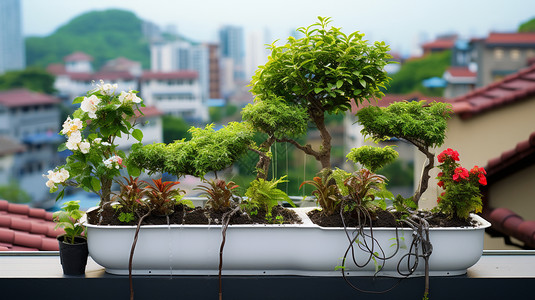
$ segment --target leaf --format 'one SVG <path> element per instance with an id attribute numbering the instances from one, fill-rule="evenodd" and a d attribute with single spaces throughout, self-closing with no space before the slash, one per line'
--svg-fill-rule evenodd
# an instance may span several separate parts
<path id="1" fill-rule="evenodd" d="M 133 177 L 137 177 L 141 175 L 141 170 L 137 167 L 131 164 L 127 164 L 127 171 L 129 175 Z"/>
<path id="2" fill-rule="evenodd" d="M 57 151 L 60 152 L 67 150 L 66 143 L 63 143 L 59 145 Z"/>
<path id="3" fill-rule="evenodd" d="M 96 177 L 92 177 L 91 180 L 91 185 L 93 190 L 95 191 L 99 191 L 101 188 L 100 182 Z"/>
<path id="4" fill-rule="evenodd" d="M 72 104 L 77 104 L 82 102 L 84 98 L 83 96 L 79 96 L 81 97 L 77 97 L 73 100 Z"/>
<path id="5" fill-rule="evenodd" d="M 314 87 L 314 92 L 317 93 L 319 93 L 325 89 L 318 87 L 316 87 L 315 89 Z"/>
<path id="6" fill-rule="evenodd" d="M 363 79 L 359 79 L 359 81 L 363 88 L 366 88 L 366 81 Z"/>
<path id="7" fill-rule="evenodd" d="M 342 80 L 338 80 L 336 84 L 337 88 L 341 88 L 343 84 L 343 81 Z"/>

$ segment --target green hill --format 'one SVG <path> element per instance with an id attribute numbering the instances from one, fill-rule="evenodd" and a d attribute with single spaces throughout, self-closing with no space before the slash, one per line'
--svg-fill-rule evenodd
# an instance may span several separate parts
<path id="1" fill-rule="evenodd" d="M 442 77 L 444 73 L 451 63 L 451 50 L 438 53 L 433 53 L 421 58 L 410 60 L 404 63 L 399 71 L 391 76 L 392 78 L 390 85 L 387 89 L 387 93 L 400 94 L 404 94 L 416 91 L 418 91 L 428 96 L 442 96 L 442 90 L 436 91 L 431 91 L 422 86 L 422 80 L 434 77 Z"/>
<path id="2" fill-rule="evenodd" d="M 73 19 L 65 25 L 59 28 L 52 34 L 46 37 L 29 37 L 25 39 L 27 65 L 44 68 L 49 64 L 63 62 L 64 57 L 76 51 L 81 51 L 90 55 L 94 58 L 93 65 L 97 70 L 105 61 L 122 56 L 142 63 L 143 68 L 149 68 L 150 54 L 149 45 L 142 33 L 142 27 L 143 21 L 133 13 L 128 11 L 112 9 L 113 10 L 94 11 L 83 14 Z"/>

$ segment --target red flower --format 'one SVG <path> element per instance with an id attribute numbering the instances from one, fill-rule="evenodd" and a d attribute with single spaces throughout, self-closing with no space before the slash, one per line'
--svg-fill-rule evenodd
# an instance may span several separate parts
<path id="1" fill-rule="evenodd" d="M 445 174 L 443 172 L 439 172 L 437 176 L 440 177 L 441 177 Z"/>
<path id="2" fill-rule="evenodd" d="M 447 157 L 451 157 L 453 160 L 454 161 L 459 161 L 459 155 L 457 151 L 453 150 L 450 147 L 439 154 L 437 158 L 439 163 L 443 163 L 447 158 Z"/>
<path id="3" fill-rule="evenodd" d="M 461 180 L 462 179 L 466 179 L 469 177 L 469 173 L 468 170 L 462 167 L 459 167 L 454 170 L 453 180 L 457 182 Z"/>
<path id="4" fill-rule="evenodd" d="M 487 180 L 485 176 L 481 173 L 477 176 L 479 177 L 479 181 L 478 182 L 482 185 L 487 185 Z"/>
<path id="5" fill-rule="evenodd" d="M 440 181 L 436 184 L 440 187 L 443 188 L 444 186 L 444 182 L 442 181 Z"/>
<path id="6" fill-rule="evenodd" d="M 470 172 L 475 175 L 486 174 L 486 171 L 483 169 L 485 168 L 479 167 L 477 165 L 473 167 Z"/>

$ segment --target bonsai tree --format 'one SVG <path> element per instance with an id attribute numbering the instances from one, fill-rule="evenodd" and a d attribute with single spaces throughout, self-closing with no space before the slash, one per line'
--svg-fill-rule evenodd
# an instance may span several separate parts
<path id="1" fill-rule="evenodd" d="M 364 34 L 357 32 L 346 35 L 338 28 L 332 27 L 328 28 L 330 18 L 317 17 L 320 21 L 308 27 L 298 29 L 304 36 L 298 39 L 289 36 L 286 44 L 282 46 L 276 46 L 274 42 L 270 47 L 271 53 L 266 64 L 259 67 L 251 81 L 251 90 L 257 102 L 266 101 L 277 98 L 284 102 L 293 110 L 300 110 L 308 114 L 308 119 L 319 130 L 322 141 L 320 149 L 314 149 L 309 145 L 302 145 L 290 137 L 279 137 L 277 141 L 290 143 L 314 158 L 321 163 L 322 168 L 331 168 L 331 136 L 325 125 L 325 113 L 331 114 L 344 112 L 351 108 L 352 98 L 357 105 L 374 98 L 379 98 L 384 95 L 381 91 L 389 79 L 383 68 L 391 57 L 388 53 L 389 47 L 383 42 L 376 42 L 372 45 L 363 40 Z M 265 105 L 273 105 L 274 101 Z"/>
<path id="2" fill-rule="evenodd" d="M 362 109 L 356 114 L 358 118 L 358 122 L 363 125 L 362 133 L 371 137 L 376 140 L 383 140 L 394 137 L 408 141 L 412 144 L 427 157 L 427 163 L 424 169 L 417 189 L 413 197 L 413 201 L 418 204 L 420 198 L 427 188 L 430 176 L 429 173 L 434 166 L 434 160 L 435 156 L 430 148 L 441 146 L 445 138 L 445 131 L 447 127 L 447 120 L 451 111 L 449 104 L 436 102 L 428 104 L 424 101 L 414 102 L 397 102 L 393 103 L 386 108 L 371 106 Z"/>
<path id="3" fill-rule="evenodd" d="M 308 116 L 305 110 L 295 110 L 280 97 L 276 97 L 263 100 L 258 96 L 253 104 L 248 104 L 242 111 L 242 116 L 243 120 L 251 124 L 254 129 L 267 135 L 266 139 L 260 146 L 249 149 L 259 154 L 259 160 L 256 166 L 257 172 L 257 179 L 267 179 L 268 172 L 271 160 L 271 147 L 276 141 L 281 139 L 301 136 L 306 133 Z"/>
<path id="4" fill-rule="evenodd" d="M 230 166 L 242 155 L 248 150 L 252 143 L 253 132 L 247 123 L 242 123 L 232 122 L 217 131 L 213 129 L 213 124 L 208 125 L 204 128 L 197 128 L 193 127 L 189 130 L 192 135 L 191 140 L 178 140 L 170 144 L 157 143 L 140 147 L 133 147 L 132 151 L 129 157 L 129 162 L 138 168 L 143 169 L 150 173 L 161 172 L 166 172 L 174 175 L 178 177 L 186 175 L 191 175 L 203 178 L 209 172 L 213 172 L 217 175 L 217 171 L 222 170 Z"/>

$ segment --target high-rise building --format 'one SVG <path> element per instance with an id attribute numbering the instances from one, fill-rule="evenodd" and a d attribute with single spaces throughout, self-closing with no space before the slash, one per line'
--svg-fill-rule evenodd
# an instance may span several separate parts
<path id="1" fill-rule="evenodd" d="M 223 74 L 227 76 L 232 75 L 232 78 L 223 78 L 223 89 L 228 91 L 229 87 L 225 82 L 232 83 L 245 80 L 245 48 L 243 27 L 240 27 L 227 25 L 222 27 L 219 31 L 219 40 L 221 59 Z"/>
<path id="2" fill-rule="evenodd" d="M 10 70 L 19 70 L 25 68 L 25 49 L 22 31 L 21 8 L 20 0 L 2 0 L 0 3 L 0 74 Z"/>
<path id="3" fill-rule="evenodd" d="M 210 51 L 208 45 L 189 41 L 181 38 L 174 41 L 164 41 L 151 44 L 151 72 L 164 72 L 191 71 L 197 72 L 203 101 L 209 99 L 210 89 L 210 65 L 209 67 Z"/>

